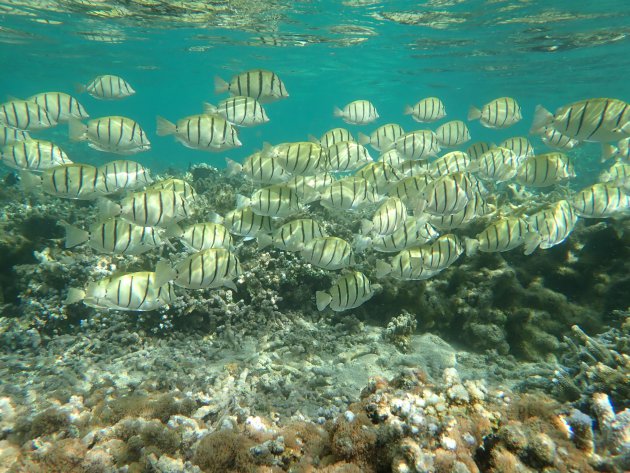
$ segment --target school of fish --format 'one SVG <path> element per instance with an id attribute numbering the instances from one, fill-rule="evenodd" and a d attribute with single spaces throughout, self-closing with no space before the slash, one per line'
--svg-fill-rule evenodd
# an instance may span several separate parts
<path id="1" fill-rule="evenodd" d="M 338 127 L 305 141 L 267 144 L 240 163 L 227 159 L 227 174 L 242 176 L 258 188 L 249 195 L 238 195 L 233 210 L 222 216 L 203 208 L 191 183 L 175 178 L 154 181 L 142 163 L 120 158 L 99 166 L 73 162 L 58 144 L 34 138 L 31 134 L 66 122 L 71 141 L 86 141 L 91 148 L 123 156 L 149 150 L 152 146 L 143 128 L 131 118 L 116 115 L 92 118 L 75 97 L 63 92 L 43 92 L 23 100 L 14 98 L 0 105 L 0 161 L 19 173 L 22 188 L 61 198 L 94 201 L 98 218 L 89 228 L 79 228 L 64 221 L 67 249 L 85 245 L 102 254 L 139 255 L 168 245 L 177 254 L 175 241 L 186 254 L 175 261 L 161 259 L 153 271 L 115 274 L 68 291 L 67 304 L 80 302 L 98 309 L 148 311 L 170 304 L 176 296 L 175 286 L 189 290 L 224 287 L 237 291 L 236 282 L 245 272 L 238 256 L 239 246 L 252 239 L 260 251 L 270 248 L 298 254 L 305 262 L 328 271 L 340 272 L 335 284 L 314 294 L 318 310 L 345 311 L 362 305 L 380 289 L 360 270 L 366 255 L 377 255 L 373 273 L 378 279 L 425 280 L 445 270 L 465 254 L 510 251 L 522 246 L 525 254 L 559 245 L 568 238 L 580 218 L 624 218 L 630 210 L 630 105 L 619 99 L 594 98 L 563 105 L 553 113 L 539 105 L 534 112 L 530 134 L 539 136 L 547 150 L 537 153 L 528 137 L 511 137 L 496 144 L 485 142 L 472 143 L 466 122 L 455 119 L 435 127 L 405 131 L 399 123 L 387 123 L 354 138 L 347 128 Z M 256 69 L 237 74 L 228 81 L 215 78 L 215 91 L 231 95 L 215 104 L 204 103 L 200 112 L 172 121 L 157 116 L 157 135 L 171 135 L 186 147 L 218 153 L 241 146 L 237 128 L 262 125 L 270 121 L 264 105 L 289 97 L 284 81 L 274 72 Z M 573 192 L 564 184 L 576 176 L 571 151 L 585 141 L 602 143 L 602 160 L 615 160 L 589 187 Z M 490 129 L 503 130 L 523 120 L 521 106 L 512 97 L 500 97 L 479 107 L 471 106 L 467 117 Z M 120 100 L 137 93 L 121 76 L 102 75 L 75 90 L 101 100 Z M 317 206 L 335 213 L 356 212 L 360 226 L 352 241 L 328 234 L 325 222 L 317 220 Z M 380 117 L 374 104 L 361 98 L 333 111 L 333 115 L 352 125 L 369 125 Z M 446 105 L 437 97 L 428 97 L 405 107 L 403 113 L 426 125 L 446 118 Z M 543 197 L 557 188 L 564 189 L 564 198 L 524 207 L 510 204 L 507 193 L 527 191 Z M 473 237 L 467 229 L 481 221 L 488 225 Z M 196 216 L 203 214 L 211 217 L 201 223 Z M 374 159 L 368 147 L 380 154 Z"/>

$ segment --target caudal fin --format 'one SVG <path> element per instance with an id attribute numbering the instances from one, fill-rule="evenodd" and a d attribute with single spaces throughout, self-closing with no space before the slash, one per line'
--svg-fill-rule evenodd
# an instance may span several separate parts
<path id="1" fill-rule="evenodd" d="M 471 256 L 477 253 L 479 246 L 480 245 L 478 240 L 470 238 L 465 238 L 464 243 L 465 241 L 465 251 L 467 256 Z"/>
<path id="2" fill-rule="evenodd" d="M 214 80 L 215 92 L 216 93 L 218 94 L 226 92 L 229 90 L 229 83 L 224 80 L 218 76 L 215 76 Z"/>
<path id="3" fill-rule="evenodd" d="M 160 260 L 157 264 L 155 271 L 155 283 L 156 287 L 160 287 L 175 279 L 177 276 L 177 271 L 171 267 L 169 262 L 162 260 Z"/>
<path id="4" fill-rule="evenodd" d="M 100 216 L 104 219 L 119 216 L 121 212 L 121 206 L 117 203 L 105 198 L 100 198 L 102 199 L 98 199 L 97 206 L 98 211 Z"/>
<path id="5" fill-rule="evenodd" d="M 367 135 L 361 132 L 359 132 L 358 135 L 358 140 L 359 144 L 364 145 L 364 146 L 370 143 L 371 142 L 371 138 Z"/>
<path id="6" fill-rule="evenodd" d="M 72 248 L 81 244 L 89 240 L 90 233 L 78 227 L 62 222 L 66 232 L 65 244 L 65 248 Z"/>
<path id="7" fill-rule="evenodd" d="M 242 169 L 242 165 L 239 163 L 231 159 L 226 157 L 225 159 L 227 168 L 227 172 L 228 176 L 232 176 L 241 174 Z"/>
<path id="8" fill-rule="evenodd" d="M 334 107 L 333 112 L 333 116 L 336 117 L 343 117 L 344 115 L 342 110 L 338 107 Z"/>
<path id="9" fill-rule="evenodd" d="M 25 171 L 20 171 L 19 175 L 21 187 L 22 187 L 24 191 L 29 192 L 33 191 L 38 188 L 42 184 L 42 180 L 41 176 Z"/>
<path id="10" fill-rule="evenodd" d="M 384 261 L 380 260 L 376 262 L 375 270 L 376 268 L 376 277 L 380 279 L 384 277 L 392 272 L 392 266 L 388 263 Z"/>
<path id="11" fill-rule="evenodd" d="M 619 151 L 617 147 L 613 145 L 606 143 L 602 143 L 601 162 L 604 162 L 614 157 L 618 152 Z"/>
<path id="12" fill-rule="evenodd" d="M 68 305 L 80 302 L 84 300 L 86 296 L 85 291 L 77 288 L 69 288 L 66 299 L 64 300 L 64 304 Z"/>
<path id="13" fill-rule="evenodd" d="M 529 131 L 530 134 L 541 135 L 545 130 L 548 125 L 552 123 L 553 119 L 553 114 L 546 109 L 541 105 L 537 105 L 535 109 L 534 117 L 532 125 Z"/>
<path id="14" fill-rule="evenodd" d="M 471 105 L 469 108 L 468 113 L 467 120 L 470 121 L 478 119 L 481 117 L 481 110 L 476 107 Z"/>
<path id="15" fill-rule="evenodd" d="M 156 120 L 156 128 L 157 128 L 156 132 L 158 136 L 162 136 L 171 135 L 176 133 L 176 125 L 173 123 L 160 116 L 158 116 Z"/>
<path id="16" fill-rule="evenodd" d="M 213 115 L 217 114 L 218 109 L 215 105 L 205 102 L 203 104 L 203 113 L 207 115 Z"/>
<path id="17" fill-rule="evenodd" d="M 540 244 L 542 239 L 538 233 L 532 232 L 528 232 L 524 237 L 524 254 L 529 255 L 533 253 L 537 249 Z"/>
<path id="18" fill-rule="evenodd" d="M 404 109 L 403 115 L 412 115 L 413 113 L 413 107 L 409 105 L 406 105 Z"/>
<path id="19" fill-rule="evenodd" d="M 332 299 L 331 295 L 325 292 L 321 291 L 317 291 L 316 294 L 316 304 L 319 311 L 323 311 L 330 303 Z"/>
<path id="20" fill-rule="evenodd" d="M 71 117 L 68 122 L 69 139 L 72 141 L 83 141 L 87 139 L 87 126 L 80 121 Z"/>

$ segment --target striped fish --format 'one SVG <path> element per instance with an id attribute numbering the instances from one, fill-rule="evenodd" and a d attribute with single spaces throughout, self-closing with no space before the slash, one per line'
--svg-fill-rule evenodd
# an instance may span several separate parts
<path id="1" fill-rule="evenodd" d="M 547 127 L 542 134 L 541 139 L 547 146 L 558 149 L 567 150 L 573 149 L 581 144 L 581 142 L 568 136 L 563 134 L 551 127 Z"/>
<path id="2" fill-rule="evenodd" d="M 311 142 L 288 142 L 273 146 L 265 145 L 262 152 L 263 156 L 272 158 L 290 174 L 307 176 L 316 174 L 327 170 L 328 166 L 328 156 L 326 151 L 321 145 Z"/>
<path id="3" fill-rule="evenodd" d="M 372 285 L 367 277 L 362 272 L 354 271 L 340 277 L 327 292 L 319 291 L 316 292 L 316 304 L 319 311 L 323 311 L 328 305 L 334 312 L 339 312 L 358 307 L 369 300 L 381 286 L 377 285 Z"/>
<path id="4" fill-rule="evenodd" d="M 237 256 L 225 248 L 210 248 L 190 255 L 172 267 L 166 261 L 159 261 L 155 271 L 157 284 L 165 284 L 170 281 L 179 286 L 189 289 L 200 289 L 226 287 L 234 291 L 238 290 L 233 280 L 243 274 L 242 268 Z"/>
<path id="5" fill-rule="evenodd" d="M 396 197 L 390 197 L 383 202 L 375 212 L 371 221 L 364 220 L 362 226 L 362 234 L 372 233 L 377 236 L 386 236 L 395 232 L 397 228 L 401 227 L 407 216 L 407 208 L 400 198 Z"/>
<path id="6" fill-rule="evenodd" d="M 243 237 L 247 240 L 254 238 L 261 233 L 270 233 L 275 229 L 271 217 L 259 215 L 253 212 L 249 206 L 244 208 L 232 210 L 224 216 L 223 223 L 232 234 Z"/>
<path id="7" fill-rule="evenodd" d="M 492 143 L 484 142 L 475 142 L 467 148 L 466 152 L 473 160 L 477 159 L 484 153 L 497 146 Z"/>
<path id="8" fill-rule="evenodd" d="M 578 216 L 586 218 L 604 218 L 614 216 L 623 213 L 627 213 L 630 207 L 630 195 L 621 187 L 606 183 L 598 183 L 581 190 L 572 197 L 570 202 Z"/>
<path id="9" fill-rule="evenodd" d="M 361 144 L 350 141 L 341 141 L 327 148 L 328 156 L 328 170 L 335 172 L 339 172 L 352 171 L 373 161 L 367 149 Z"/>
<path id="10" fill-rule="evenodd" d="M 180 194 L 187 201 L 192 203 L 196 200 L 197 194 L 193 186 L 185 180 L 174 178 L 169 178 L 155 182 L 146 188 L 149 190 L 172 190 Z"/>
<path id="11" fill-rule="evenodd" d="M 63 123 L 72 118 L 77 119 L 84 119 L 89 118 L 89 115 L 81 104 L 75 98 L 68 94 L 61 92 L 44 92 L 27 98 L 28 101 L 34 102 L 44 109 L 45 109 L 49 117 L 57 123 Z"/>
<path id="12" fill-rule="evenodd" d="M 528 139 L 524 137 L 513 137 L 505 140 L 501 142 L 498 146 L 504 148 L 512 150 L 515 154 L 519 163 L 521 163 L 527 158 L 534 156 L 535 153 L 532 145 Z"/>
<path id="13" fill-rule="evenodd" d="M 14 99 L 7 102 L 0 104 L 0 125 L 24 131 L 35 131 L 49 128 L 55 126 L 56 122 L 48 115 L 45 109 L 34 102 L 23 100 Z"/>
<path id="14" fill-rule="evenodd" d="M 492 180 L 498 183 L 509 180 L 516 176 L 518 169 L 518 163 L 516 154 L 510 149 L 497 147 L 490 150 L 485 153 L 469 165 L 469 171 L 476 173 L 480 177 L 484 179 Z"/>
<path id="15" fill-rule="evenodd" d="M 143 129 L 136 121 L 126 117 L 118 116 L 109 116 L 90 120 L 86 124 L 74 119 L 69 119 L 69 136 L 72 141 L 89 141 L 89 146 L 97 150 L 102 151 L 125 155 L 150 150 L 151 144 Z"/>
<path id="16" fill-rule="evenodd" d="M 375 250 L 381 252 L 398 252 L 410 248 L 422 245 L 438 237 L 438 234 L 434 227 L 423 219 L 415 217 L 407 217 L 397 229 L 393 233 L 383 236 L 372 237 L 366 246 L 370 246 Z"/>
<path id="17" fill-rule="evenodd" d="M 82 300 L 85 305 L 100 309 L 139 311 L 151 311 L 169 304 L 176 298 L 171 282 L 163 285 L 156 285 L 156 273 L 144 271 L 113 276 L 88 284 L 86 291 L 76 290 L 70 290 L 65 303 L 70 304 L 78 302 Z"/>
<path id="18" fill-rule="evenodd" d="M 71 248 L 87 242 L 88 246 L 101 253 L 129 255 L 140 255 L 161 245 L 162 241 L 158 231 L 151 227 L 143 227 L 118 218 L 111 218 L 90 226 L 88 231 L 66 223 L 64 225 L 66 231 L 65 248 Z"/>
<path id="19" fill-rule="evenodd" d="M 401 251 L 393 257 L 390 263 L 380 260 L 376 262 L 376 269 L 375 273 L 377 278 L 381 279 L 388 275 L 399 280 L 424 280 L 429 278 L 438 273 L 424 265 L 422 256 L 426 249 L 425 247 L 413 247 Z"/>
<path id="20" fill-rule="evenodd" d="M 418 130 L 413 132 L 407 133 L 396 140 L 393 144 L 394 148 L 403 156 L 409 160 L 416 160 L 427 159 L 436 156 L 441 149 L 437 135 L 430 130 Z M 381 141 L 387 142 L 387 137 Z"/>
<path id="21" fill-rule="evenodd" d="M 436 129 L 435 133 L 439 144 L 443 147 L 456 147 L 468 142 L 471 138 L 469 130 L 466 124 L 460 120 L 454 120 L 445 123 Z"/>
<path id="22" fill-rule="evenodd" d="M 471 159 L 465 152 L 459 151 L 452 151 L 442 156 L 429 164 L 428 169 L 430 175 L 435 178 L 456 172 L 465 172 L 471 163 Z"/>
<path id="23" fill-rule="evenodd" d="M 630 104 L 618 99 L 602 98 L 595 98 L 578 101 L 561 107 L 553 114 L 540 105 L 536 107 L 534 119 L 530 133 L 541 134 L 547 127 L 551 127 L 563 135 L 580 141 L 613 142 L 630 136 Z"/>
<path id="24" fill-rule="evenodd" d="M 429 185 L 434 179 L 428 174 L 420 174 L 418 175 L 406 177 L 400 180 L 393 188 L 390 193 L 392 196 L 396 196 L 402 200 L 405 205 L 411 208 L 417 208 L 423 199 Z"/>
<path id="25" fill-rule="evenodd" d="M 405 157 L 396 149 L 394 148 L 389 150 L 382 153 L 379 157 L 377 161 L 384 163 L 392 168 L 397 169 L 401 167 L 406 160 Z"/>
<path id="26" fill-rule="evenodd" d="M 192 211 L 189 201 L 184 198 L 182 194 L 171 189 L 149 189 L 134 193 L 124 197 L 119 204 L 105 199 L 99 201 L 99 212 L 103 218 L 119 216 L 138 225 L 151 227 L 156 226 L 165 228 L 176 222 L 184 219 L 191 215 Z"/>
<path id="27" fill-rule="evenodd" d="M 574 178 L 576 175 L 567 155 L 560 152 L 552 152 L 550 153 L 540 154 L 526 159 L 519 168 L 517 173 L 516 180 L 521 184 L 534 187 L 545 187 L 553 185 L 567 179 Z"/>
<path id="28" fill-rule="evenodd" d="M 322 135 L 320 139 L 311 141 L 315 141 L 325 148 L 328 148 L 336 143 L 343 141 L 355 141 L 351 133 L 347 129 L 338 127 L 327 131 Z"/>
<path id="29" fill-rule="evenodd" d="M 215 93 L 221 93 L 228 92 L 234 96 L 246 96 L 254 98 L 261 103 L 268 103 L 289 97 L 285 85 L 278 75 L 271 71 L 259 69 L 254 69 L 236 75 L 232 77 L 229 83 L 218 77 L 215 78 Z"/>
<path id="30" fill-rule="evenodd" d="M 0 159 L 5 165 L 14 169 L 33 171 L 41 171 L 55 167 L 64 164 L 71 164 L 72 162 L 64 151 L 60 147 L 49 141 L 37 140 L 31 138 L 25 141 L 20 141 L 4 146 L 0 154 Z"/>
<path id="31" fill-rule="evenodd" d="M 115 193 L 124 190 L 136 190 L 151 185 L 153 182 L 149 174 L 149 170 L 144 167 L 140 164 L 136 162 L 127 160 L 115 160 L 98 167 L 103 176 L 105 188 L 108 194 Z"/>
<path id="32" fill-rule="evenodd" d="M 281 166 L 273 156 L 266 155 L 261 152 L 256 152 L 249 156 L 240 164 L 226 157 L 227 171 L 229 176 L 242 175 L 250 181 L 256 184 L 268 185 L 277 184 L 288 181 L 293 176 Z"/>
<path id="33" fill-rule="evenodd" d="M 453 234 L 446 234 L 439 237 L 431 244 L 420 247 L 421 252 L 420 257 L 422 261 L 422 265 L 429 271 L 431 271 L 435 274 L 451 266 L 464 252 L 464 246 L 460 238 Z"/>
<path id="34" fill-rule="evenodd" d="M 335 182 L 335 178 L 333 174 L 328 172 L 324 172 L 309 176 L 296 176 L 286 182 L 287 186 L 292 188 L 297 192 L 299 200 L 302 204 L 307 204 L 320 198 L 320 192 Z"/>
<path id="35" fill-rule="evenodd" d="M 476 239 L 466 239 L 466 255 L 474 255 L 477 251 L 488 252 L 501 252 L 508 251 L 522 245 L 525 241 L 526 236 L 530 231 L 529 225 L 526 219 L 518 217 L 505 217 L 497 220 L 480 233 L 476 235 Z"/>
<path id="36" fill-rule="evenodd" d="M 522 119 L 521 107 L 514 98 L 506 97 L 501 97 L 490 102 L 484 105 L 481 109 L 471 106 L 468 113 L 468 121 L 479 119 L 480 123 L 485 127 L 495 129 L 502 129 L 513 125 Z"/>
<path id="37" fill-rule="evenodd" d="M 174 135 L 175 138 L 185 146 L 192 149 L 215 152 L 236 148 L 242 146 L 238 133 L 235 127 L 222 117 L 204 114 L 199 114 L 186 117 L 179 120 L 175 124 L 162 117 L 157 116 L 157 132 L 158 136 Z"/>
<path id="38" fill-rule="evenodd" d="M 402 174 L 403 177 L 415 176 L 428 175 L 428 161 L 406 160 L 399 166 L 395 168 L 397 172 Z"/>
<path id="39" fill-rule="evenodd" d="M 86 92 L 95 98 L 106 100 L 115 100 L 125 98 L 135 94 L 135 91 L 130 84 L 120 77 L 115 75 L 102 75 L 96 77 L 86 85 L 77 85 L 77 91 L 78 93 Z"/>
<path id="40" fill-rule="evenodd" d="M 630 183 L 630 163 L 617 161 L 609 169 L 602 172 L 599 177 L 599 182 L 605 182 L 612 185 L 624 187 L 629 191 Z"/>
<path id="41" fill-rule="evenodd" d="M 430 218 L 430 223 L 438 229 L 448 231 L 460 228 L 464 228 L 479 217 L 486 216 L 496 211 L 496 206 L 488 202 L 479 193 L 474 193 L 472 197 L 468 196 L 468 202 L 463 209 L 456 213 L 445 215 L 435 215 Z"/>
<path id="42" fill-rule="evenodd" d="M 342 109 L 335 107 L 333 113 L 333 117 L 341 117 L 343 121 L 349 124 L 362 125 L 371 123 L 380 117 L 373 104 L 367 100 L 357 100 L 349 103 Z"/>
<path id="43" fill-rule="evenodd" d="M 365 179 L 371 187 L 375 190 L 377 194 L 386 194 L 403 176 L 393 167 L 383 162 L 372 162 L 358 170 L 355 174 L 356 177 L 360 177 Z"/>
<path id="44" fill-rule="evenodd" d="M 452 173 L 438 178 L 429 183 L 425 190 L 425 195 L 426 205 L 423 210 L 433 215 L 447 215 L 456 213 L 464 209 L 468 202 L 471 195 L 470 184 L 465 173 Z"/>
<path id="45" fill-rule="evenodd" d="M 400 125 L 393 123 L 389 123 L 379 127 L 368 136 L 362 133 L 359 133 L 358 138 L 359 143 L 363 145 L 370 144 L 376 151 L 386 151 L 391 148 L 392 144 L 406 133 Z"/>
<path id="46" fill-rule="evenodd" d="M 354 264 L 353 252 L 350 244 L 341 238 L 328 236 L 316 238 L 305 244 L 300 252 L 301 257 L 307 262 L 317 267 L 328 270 L 335 270 L 342 269 Z"/>
<path id="47" fill-rule="evenodd" d="M 82 200 L 92 200 L 104 196 L 106 192 L 102 175 L 95 166 L 84 164 L 73 163 L 71 164 L 66 164 L 47 169 L 39 176 L 26 172 L 20 173 L 22 184 L 26 190 L 37 188 L 41 188 L 45 193 L 62 198 Z"/>
<path id="48" fill-rule="evenodd" d="M 169 226 L 164 234 L 165 237 L 173 237 L 178 238 L 183 245 L 189 250 L 194 251 L 201 251 L 212 248 L 223 248 L 229 250 L 233 250 L 233 241 L 231 235 L 226 227 L 219 223 L 207 222 L 198 223 L 182 228 L 178 224 L 173 224 Z"/>
<path id="49" fill-rule="evenodd" d="M 297 219 L 289 221 L 274 231 L 272 235 L 262 234 L 258 236 L 258 245 L 261 250 L 271 245 L 278 249 L 291 252 L 301 251 L 305 245 L 314 239 L 328 236 L 322 226 L 315 220 L 309 218 L 305 219 Z"/>
<path id="50" fill-rule="evenodd" d="M 351 176 L 336 181 L 321 191 L 320 204 L 330 210 L 343 210 L 358 209 L 371 203 L 377 202 L 380 198 L 375 189 L 371 186 L 367 180 L 361 177 Z"/>
<path id="51" fill-rule="evenodd" d="M 445 107 L 442 101 L 436 97 L 429 97 L 421 100 L 413 106 L 406 105 L 404 112 L 405 115 L 411 115 L 414 120 L 418 122 L 434 122 L 446 117 Z"/>
<path id="52" fill-rule="evenodd" d="M 630 160 L 630 138 L 621 139 L 616 145 L 602 144 L 602 162 L 612 158 L 621 159 L 628 161 Z M 0 139 L 2 135 L 0 130 Z M 0 143 L 2 142 L 1 138 Z"/>
<path id="53" fill-rule="evenodd" d="M 531 232 L 525 236 L 525 255 L 531 254 L 536 248 L 547 249 L 562 243 L 568 237 L 575 227 L 578 217 L 569 202 L 565 200 L 561 200 L 540 211 L 528 218 L 528 222 Z"/>
<path id="54" fill-rule="evenodd" d="M 217 106 L 209 104 L 204 104 L 204 113 L 211 115 L 216 114 L 220 115 L 233 125 L 246 127 L 250 127 L 266 123 L 269 119 L 264 108 L 255 98 L 244 96 L 236 96 L 220 101 Z"/>
<path id="55" fill-rule="evenodd" d="M 0 146 L 8 145 L 18 141 L 25 141 L 30 139 L 30 135 L 25 131 L 20 130 L 0 125 Z"/>
<path id="56" fill-rule="evenodd" d="M 237 196 L 237 208 L 251 207 L 252 211 L 259 215 L 273 217 L 286 217 L 294 214 L 303 209 L 301 205 L 296 191 L 287 185 L 278 184 L 265 187 L 254 192 L 250 198 L 240 195 Z"/>

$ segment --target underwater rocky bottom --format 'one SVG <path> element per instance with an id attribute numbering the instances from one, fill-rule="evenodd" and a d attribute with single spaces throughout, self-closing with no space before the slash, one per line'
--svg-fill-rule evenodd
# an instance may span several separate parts
<path id="1" fill-rule="evenodd" d="M 87 247 L 65 250 L 60 219 L 84 228 L 94 215 L 92 204 L 22 194 L 10 178 L 0 190 L 0 296 L 0 472 L 477 472 L 566 472 L 629 470 L 630 328 L 630 235 L 627 221 L 583 220 L 563 245 L 525 257 L 520 251 L 466 257 L 437 277 L 421 282 L 379 281 L 383 289 L 366 304 L 346 313 L 317 312 L 314 302 L 315 291 L 328 288 L 336 275 L 305 264 L 295 255 L 274 250 L 257 251 L 255 241 L 242 244 L 238 254 L 246 270 L 235 294 L 227 290 L 182 291 L 169 308 L 143 313 L 96 310 L 79 304 L 64 306 L 67 290 L 116 271 L 152 270 L 161 255 L 147 254 L 137 257 L 100 256 Z M 235 193 L 248 193 L 247 183 L 202 166 L 187 174 L 207 206 L 221 214 L 233 207 Z M 361 216 L 333 213 L 313 205 L 308 214 L 325 222 L 332 233 L 351 240 Z M 368 276 L 380 254 L 366 253 L 358 261 Z"/>

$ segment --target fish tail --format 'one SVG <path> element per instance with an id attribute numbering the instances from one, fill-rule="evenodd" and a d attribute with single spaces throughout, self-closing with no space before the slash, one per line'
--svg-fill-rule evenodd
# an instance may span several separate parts
<path id="1" fill-rule="evenodd" d="M 613 157 L 617 154 L 618 150 L 619 149 L 615 146 L 607 143 L 603 143 L 602 146 L 601 158 L 601 162 L 604 162 Z"/>
<path id="2" fill-rule="evenodd" d="M 169 262 L 162 260 L 157 263 L 155 271 L 155 278 L 154 280 L 156 287 L 161 287 L 169 282 L 173 280 L 177 277 L 177 271 L 171 267 Z"/>
<path id="3" fill-rule="evenodd" d="M 342 110 L 338 107 L 334 107 L 333 112 L 333 116 L 336 117 L 343 117 L 344 115 Z"/>
<path id="4" fill-rule="evenodd" d="M 359 144 L 364 145 L 369 144 L 371 141 L 370 137 L 367 135 L 361 132 L 359 132 L 358 135 L 358 140 Z"/>
<path id="5" fill-rule="evenodd" d="M 176 133 L 176 125 L 173 123 L 160 116 L 158 116 L 156 120 L 157 135 L 162 136 L 171 135 Z"/>
<path id="6" fill-rule="evenodd" d="M 267 234 L 263 233 L 261 233 L 256 237 L 258 245 L 258 249 L 261 250 L 268 247 L 272 244 L 273 241 L 271 236 Z"/>
<path id="7" fill-rule="evenodd" d="M 42 185 L 42 178 L 35 174 L 25 171 L 19 172 L 20 181 L 22 188 L 27 192 L 32 191 Z"/>
<path id="8" fill-rule="evenodd" d="M 553 114 L 546 109 L 541 105 L 537 105 L 535 109 L 534 117 L 532 125 L 529 131 L 530 134 L 535 134 L 539 135 L 543 133 L 546 127 L 552 122 L 553 118 Z"/>
<path id="9" fill-rule="evenodd" d="M 468 113 L 467 120 L 470 121 L 478 119 L 481 117 L 481 110 L 476 107 L 471 105 L 469 108 Z"/>
<path id="10" fill-rule="evenodd" d="M 66 299 L 64 300 L 64 304 L 68 305 L 80 302 L 84 299 L 85 299 L 86 295 L 85 291 L 82 290 L 77 288 L 69 288 Z"/>
<path id="11" fill-rule="evenodd" d="M 64 222 L 62 222 L 66 232 L 65 244 L 65 248 L 71 248 L 79 245 L 89 240 L 89 232 L 77 227 Z"/>
<path id="12" fill-rule="evenodd" d="M 376 277 L 380 279 L 391 273 L 392 269 L 392 266 L 384 261 L 380 260 L 376 262 L 375 270 L 376 268 Z"/>
<path id="13" fill-rule="evenodd" d="M 317 291 L 316 294 L 316 304 L 319 311 L 323 311 L 330 303 L 332 299 L 332 297 L 328 293 L 321 291 Z"/>
<path id="14" fill-rule="evenodd" d="M 220 94 L 226 92 L 229 90 L 229 83 L 224 80 L 220 77 L 216 75 L 214 79 L 215 93 Z"/>
<path id="15" fill-rule="evenodd" d="M 537 249 L 541 242 L 541 236 L 534 232 L 528 232 L 524 237 L 524 254 L 529 255 L 533 253 Z"/>
<path id="16" fill-rule="evenodd" d="M 237 209 L 241 209 L 246 207 L 250 205 L 250 198 L 247 197 L 237 193 L 236 198 L 236 205 Z"/>
<path id="17" fill-rule="evenodd" d="M 204 114 L 209 115 L 213 115 L 217 114 L 218 109 L 215 105 L 205 102 L 203 104 L 203 110 Z"/>
<path id="18" fill-rule="evenodd" d="M 107 218 L 114 217 L 120 215 L 122 209 L 120 205 L 108 199 L 104 198 L 99 198 L 97 204 L 99 215 L 103 218 Z"/>
<path id="19" fill-rule="evenodd" d="M 242 165 L 239 163 L 235 161 L 228 158 L 225 158 L 226 161 L 227 171 L 228 176 L 232 176 L 240 174 L 242 170 Z"/>
<path id="20" fill-rule="evenodd" d="M 76 83 L 74 86 L 75 92 L 79 94 L 84 93 L 87 89 L 85 85 L 84 84 Z"/>
<path id="21" fill-rule="evenodd" d="M 72 141 L 83 141 L 87 139 L 87 126 L 77 119 L 71 118 L 68 122 L 69 139 Z"/>
<path id="22" fill-rule="evenodd" d="M 409 115 L 413 114 L 413 107 L 409 105 L 406 105 L 404 109 L 403 115 Z"/>
<path id="23" fill-rule="evenodd" d="M 176 223 L 173 223 L 166 228 L 163 234 L 164 238 L 179 238 L 182 236 L 183 232 L 182 228 Z"/>
<path id="24" fill-rule="evenodd" d="M 475 239 L 469 238 L 465 238 L 465 248 L 466 254 L 467 256 L 471 256 L 477 253 L 479 246 L 479 241 Z"/>

